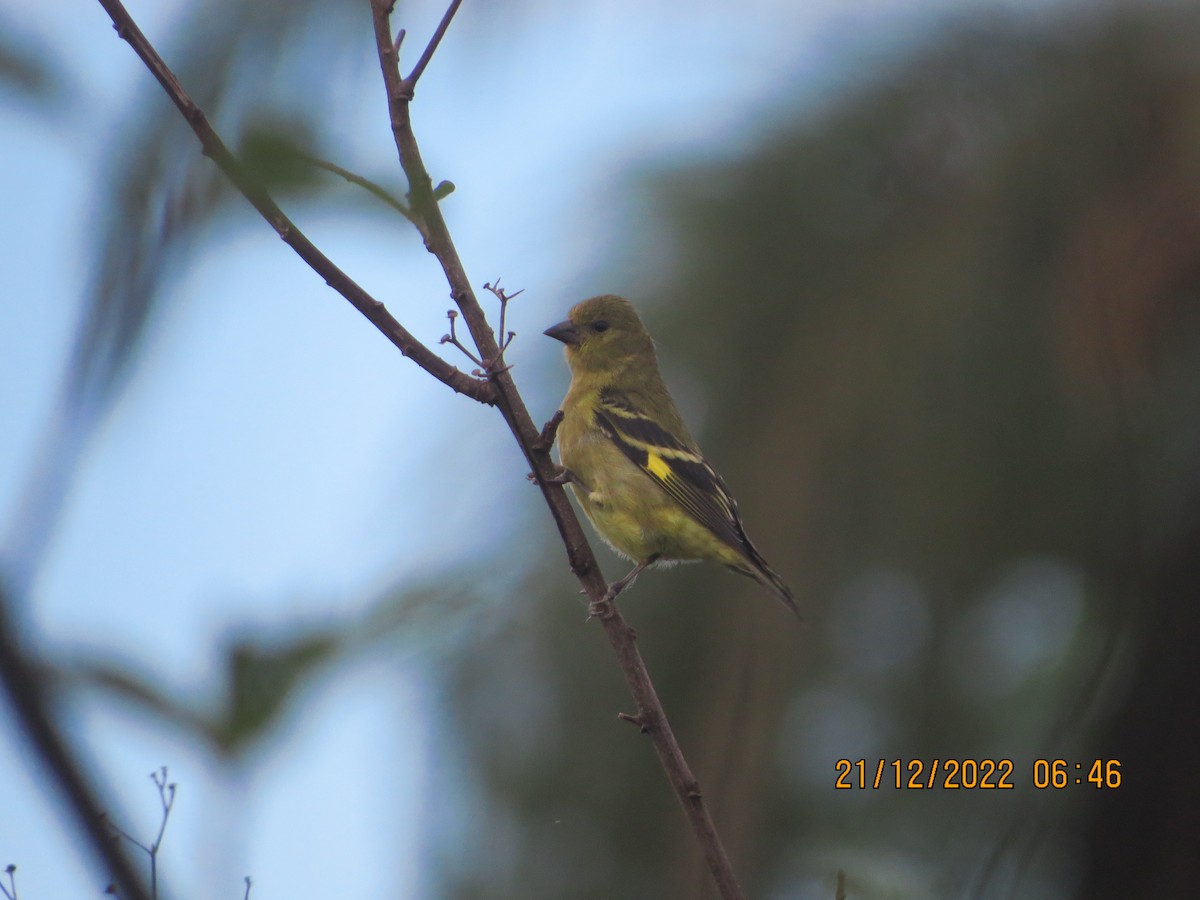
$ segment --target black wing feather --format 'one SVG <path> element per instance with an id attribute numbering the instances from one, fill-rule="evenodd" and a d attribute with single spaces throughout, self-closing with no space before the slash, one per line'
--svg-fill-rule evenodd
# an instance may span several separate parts
<path id="1" fill-rule="evenodd" d="M 596 423 L 624 454 L 675 500 L 698 522 L 731 546 L 746 550 L 752 548 L 744 532 L 735 501 L 721 478 L 700 454 L 636 408 L 624 396 L 612 391 L 604 391 L 595 414 Z"/>

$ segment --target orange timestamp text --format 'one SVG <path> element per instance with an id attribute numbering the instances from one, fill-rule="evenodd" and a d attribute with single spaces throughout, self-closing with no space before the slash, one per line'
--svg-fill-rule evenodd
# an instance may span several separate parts
<path id="1" fill-rule="evenodd" d="M 991 789 L 1006 790 L 1015 788 L 1014 778 L 1017 768 L 1011 759 L 897 759 L 871 760 L 838 759 L 835 764 L 835 788 L 840 790 L 893 788 L 902 789 L 986 790 Z M 1038 789 L 1061 789 L 1075 785 L 1090 785 L 1096 788 L 1118 788 L 1122 783 L 1121 763 L 1117 760 L 1097 759 L 1077 762 L 1061 759 L 1035 759 L 1031 767 L 1032 785 Z"/>
<path id="2" fill-rule="evenodd" d="M 1016 767 L 1010 759 L 933 759 L 929 760 L 913 759 L 880 759 L 876 761 L 840 759 L 835 764 L 837 789 L 880 789 L 886 787 L 897 789 L 1013 789 L 1012 778 Z"/>

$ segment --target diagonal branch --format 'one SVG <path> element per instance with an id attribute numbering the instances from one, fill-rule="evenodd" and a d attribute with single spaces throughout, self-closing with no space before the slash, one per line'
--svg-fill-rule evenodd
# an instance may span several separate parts
<path id="1" fill-rule="evenodd" d="M 199 139 L 204 153 L 212 159 L 241 193 L 305 262 L 384 334 L 400 351 L 436 378 L 457 392 L 489 405 L 495 403 L 493 386 L 475 379 L 451 365 L 422 344 L 393 317 L 382 303 L 369 294 L 319 250 L 295 225 L 272 199 L 263 185 L 249 175 L 213 129 L 202 109 L 186 94 L 176 77 L 159 55 L 118 0 L 98 0 L 112 20 L 119 37 L 128 42 L 162 86 Z"/>
<path id="2" fill-rule="evenodd" d="M 40 762 L 48 770 L 96 854 L 121 890 L 121 896 L 133 900 L 150 900 L 151 895 L 142 879 L 137 876 L 128 854 L 112 840 L 96 790 L 85 772 L 83 761 L 65 739 L 52 714 L 50 699 L 47 695 L 42 663 L 31 649 L 19 646 L 15 624 L 8 615 L 15 598 L 0 579 L 0 678 L 25 738 L 31 743 Z"/>
<path id="3" fill-rule="evenodd" d="M 298 156 L 306 163 L 337 175 L 348 182 L 363 188 L 390 207 L 416 226 L 418 226 L 410 210 L 402 203 L 381 186 L 332 162 L 307 154 L 302 153 Z"/>
<path id="4" fill-rule="evenodd" d="M 497 389 L 497 405 L 529 463 L 564 542 L 570 566 L 586 592 L 612 646 L 638 708 L 636 716 L 643 732 L 649 735 L 666 774 L 679 799 L 721 896 L 727 900 L 738 900 L 744 896 L 702 794 L 670 726 L 636 642 L 636 634 L 619 614 L 585 535 L 560 483 L 555 483 L 556 469 L 507 369 L 491 370 L 491 380 Z M 472 290 L 431 187 L 432 180 L 423 163 L 410 120 L 411 84 L 400 77 L 388 19 L 392 4 L 387 0 L 371 0 L 377 49 L 387 96 L 393 133 L 402 166 L 409 181 L 413 212 L 426 223 L 422 230 L 428 250 L 438 258 L 483 361 L 499 361 L 500 349 Z M 454 0 L 442 21 L 445 26 L 459 3 Z"/>
<path id="5" fill-rule="evenodd" d="M 460 5 L 463 0 L 452 0 L 447 10 L 410 75 L 403 81 L 407 95 L 411 100 L 417 82 L 430 62 Z M 388 10 L 389 15 L 395 3 L 390 3 Z M 393 45 L 398 49 L 399 43 Z"/>

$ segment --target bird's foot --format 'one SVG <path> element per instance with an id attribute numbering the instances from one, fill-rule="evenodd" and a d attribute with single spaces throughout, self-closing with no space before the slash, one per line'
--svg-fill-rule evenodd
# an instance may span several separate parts
<path id="1" fill-rule="evenodd" d="M 578 483 L 577 479 L 571 471 L 564 466 L 559 465 L 556 468 L 555 474 L 546 480 L 550 483 L 564 485 L 570 483 Z"/>
<path id="2" fill-rule="evenodd" d="M 659 554 L 655 554 L 639 563 L 626 575 L 620 579 L 609 584 L 604 595 L 599 599 L 589 604 L 589 613 L 588 620 L 595 618 L 604 619 L 611 618 L 615 613 L 615 598 L 635 581 L 639 574 L 659 559 Z"/>
<path id="3" fill-rule="evenodd" d="M 570 470 L 560 465 L 554 466 L 554 474 L 545 479 L 545 483 L 564 485 L 571 483 L 578 483 L 578 480 Z M 526 475 L 528 481 L 534 484 L 540 483 L 536 473 L 531 472 Z"/>

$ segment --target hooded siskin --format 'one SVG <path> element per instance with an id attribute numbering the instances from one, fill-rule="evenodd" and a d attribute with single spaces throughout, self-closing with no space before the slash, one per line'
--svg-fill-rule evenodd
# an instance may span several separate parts
<path id="1" fill-rule="evenodd" d="M 650 564 L 711 559 L 764 584 L 799 617 L 793 595 L 748 539 L 733 496 L 691 438 L 661 377 L 653 342 L 631 303 L 617 296 L 605 295 L 583 301 L 572 308 L 567 319 L 544 332 L 563 343 L 573 379 L 562 405 L 563 418 L 556 434 L 561 462 L 570 474 L 570 484 L 586 515 L 610 547 L 639 564 L 617 588 Z"/>

